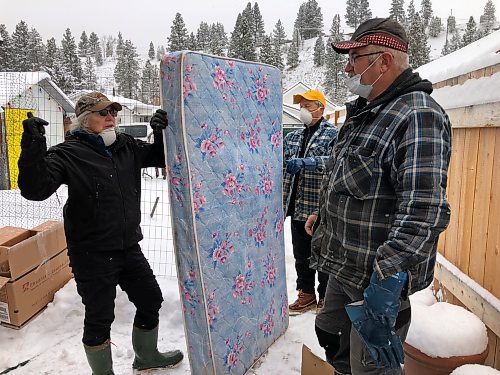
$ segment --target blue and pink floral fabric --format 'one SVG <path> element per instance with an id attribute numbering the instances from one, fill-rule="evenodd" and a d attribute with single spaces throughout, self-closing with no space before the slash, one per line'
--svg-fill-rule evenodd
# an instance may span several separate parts
<path id="1" fill-rule="evenodd" d="M 287 328 L 288 320 L 284 251 L 282 197 L 282 92 L 280 71 L 273 67 L 190 52 L 167 55 L 162 61 L 161 67 L 163 108 L 168 112 L 169 125 L 165 132 L 168 176 L 179 284 L 184 314 L 191 370 L 193 374 L 244 374 L 252 365 Z"/>

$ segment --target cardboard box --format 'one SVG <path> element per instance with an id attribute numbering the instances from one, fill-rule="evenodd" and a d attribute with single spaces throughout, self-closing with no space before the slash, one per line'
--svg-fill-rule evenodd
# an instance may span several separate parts
<path id="1" fill-rule="evenodd" d="M 305 345 L 303 345 L 302 350 L 302 358 L 301 375 L 332 375 L 334 372 L 334 368 L 327 362 L 323 360 L 317 356 Z"/>
<path id="2" fill-rule="evenodd" d="M 0 228 L 0 276 L 7 277 L 13 280 L 17 279 L 45 262 L 66 248 L 66 241 L 62 222 L 54 221 L 49 221 L 30 230 L 16 227 L 6 227 Z"/>
<path id="3" fill-rule="evenodd" d="M 27 322 L 45 307 L 52 300 L 55 293 L 72 277 L 67 254 L 66 243 L 62 223 L 51 221 L 29 230 L 21 228 L 11 227 L 0 228 L 0 324 L 19 328 Z"/>

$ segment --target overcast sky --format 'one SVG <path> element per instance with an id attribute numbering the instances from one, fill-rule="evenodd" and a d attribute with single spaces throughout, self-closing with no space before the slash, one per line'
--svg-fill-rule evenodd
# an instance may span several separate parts
<path id="1" fill-rule="evenodd" d="M 245 8 L 249 0 L 79 0 L 2 0 L 0 24 L 5 24 L 10 35 L 14 31 L 17 23 L 23 20 L 31 27 L 35 27 L 45 40 L 53 36 L 59 43 L 66 28 L 70 28 L 77 43 L 83 30 L 88 34 L 93 31 L 99 35 L 117 35 L 120 30 L 124 38 L 132 41 L 141 53 L 145 53 L 151 40 L 155 46 L 161 44 L 166 45 L 172 22 L 177 12 L 181 13 L 189 32 L 196 32 L 201 20 L 209 23 L 222 22 L 228 35 L 233 30 L 237 15 Z M 288 37 L 292 34 L 293 26 L 299 7 L 306 0 L 259 0 L 258 4 L 265 23 L 266 32 L 270 33 L 280 18 Z M 478 22 L 487 0 L 432 0 L 434 14 L 441 17 L 445 20 L 452 11 L 460 23 L 472 16 Z M 325 32 L 329 29 L 334 15 L 338 13 L 344 18 L 346 0 L 317 0 L 324 18 Z M 387 16 L 391 0 L 369 0 L 373 16 Z M 500 0 L 493 0 L 496 10 L 497 19 L 500 19 Z M 414 0 L 416 10 L 420 9 L 420 0 Z M 410 0 L 405 0 L 405 12 L 406 10 Z"/>

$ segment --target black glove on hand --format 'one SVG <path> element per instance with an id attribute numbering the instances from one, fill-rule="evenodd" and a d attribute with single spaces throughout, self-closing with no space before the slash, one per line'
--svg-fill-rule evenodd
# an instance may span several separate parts
<path id="1" fill-rule="evenodd" d="M 167 113 L 167 112 L 161 109 L 158 109 L 153 116 L 150 121 L 150 125 L 153 130 L 154 133 L 162 133 L 163 130 L 168 126 Z"/>
<path id="2" fill-rule="evenodd" d="M 45 132 L 44 126 L 47 126 L 49 123 L 41 118 L 35 117 L 30 113 L 32 112 L 28 112 L 28 119 L 24 120 L 23 122 L 23 126 L 24 132 L 34 137 L 44 136 Z"/>

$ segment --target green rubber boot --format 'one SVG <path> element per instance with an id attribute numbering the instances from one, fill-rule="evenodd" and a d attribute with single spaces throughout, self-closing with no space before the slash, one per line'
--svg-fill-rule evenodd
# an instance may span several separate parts
<path id="1" fill-rule="evenodd" d="M 177 350 L 169 351 L 164 353 L 160 353 L 157 348 L 158 330 L 158 326 L 151 330 L 146 330 L 135 327 L 133 327 L 132 338 L 133 347 L 135 354 L 135 358 L 133 364 L 133 369 L 142 370 L 154 368 L 162 368 L 173 367 L 182 361 L 183 355 L 181 351 Z"/>
<path id="2" fill-rule="evenodd" d="M 92 375 L 114 375 L 112 367 L 112 357 L 110 343 L 109 339 L 104 343 L 97 346 L 90 346 L 84 345 L 85 351 L 87 358 L 89 364 L 92 370 Z"/>

